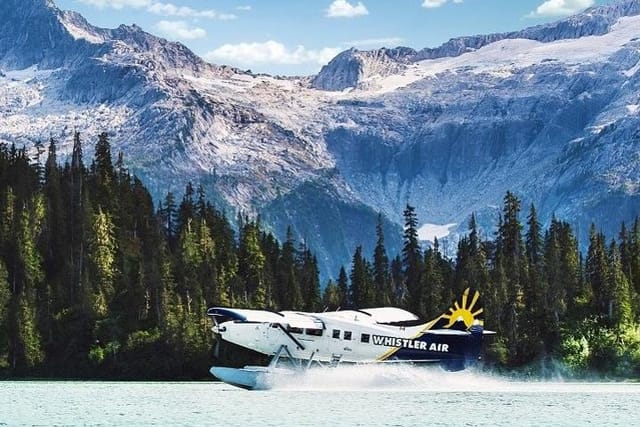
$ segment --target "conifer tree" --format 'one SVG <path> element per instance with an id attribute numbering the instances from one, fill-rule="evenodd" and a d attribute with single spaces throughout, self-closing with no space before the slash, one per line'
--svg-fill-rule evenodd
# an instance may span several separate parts
<path id="1" fill-rule="evenodd" d="M 507 192 L 504 199 L 501 223 L 498 230 L 497 244 L 496 251 L 499 252 L 498 257 L 504 272 L 506 295 L 506 303 L 503 309 L 504 316 L 503 320 L 510 332 L 506 335 L 509 351 L 513 358 L 512 362 L 519 362 L 518 358 L 522 356 L 521 323 L 520 315 L 523 308 L 523 287 L 527 277 L 527 266 L 522 231 L 522 225 L 519 220 L 520 206 L 520 201 L 512 192 Z"/>
<path id="2" fill-rule="evenodd" d="M 441 313 L 443 308 L 448 301 L 444 302 L 445 290 L 445 286 L 443 274 L 441 267 L 442 261 L 437 237 L 434 242 L 434 246 L 425 251 L 423 289 L 423 296 L 424 306 L 420 312 L 425 318 L 434 318 Z"/>
<path id="3" fill-rule="evenodd" d="M 344 309 L 345 308 L 352 306 L 351 295 L 350 297 L 349 288 L 348 277 L 345 268 L 342 266 L 340 269 L 337 283 L 337 287 L 339 302 L 338 306 Z"/>
<path id="4" fill-rule="evenodd" d="M 612 317 L 613 297 L 609 279 L 611 275 L 609 269 L 604 234 L 596 232 L 595 223 L 590 226 L 589 241 L 589 245 L 585 268 L 585 275 L 586 281 L 593 293 L 593 308 L 596 314 L 604 319 Z"/>
<path id="5" fill-rule="evenodd" d="M 79 133 L 75 131 L 70 170 L 70 206 L 69 210 L 70 214 L 68 218 L 70 233 L 70 276 L 69 280 L 71 290 L 70 294 L 76 303 L 82 303 L 83 282 L 85 249 L 85 219 L 89 210 L 87 202 L 85 183 L 86 176 L 83 160 L 83 151 Z"/>
<path id="6" fill-rule="evenodd" d="M 38 292 L 42 292 L 43 283 L 45 279 L 41 256 L 37 249 L 37 241 L 40 235 L 46 212 L 42 195 L 35 195 L 28 205 L 24 207 L 21 215 L 17 246 L 20 265 L 19 271 L 15 272 L 19 286 L 14 290 L 14 296 L 16 300 L 15 327 L 16 338 L 13 350 L 13 366 L 31 368 L 42 362 L 44 358 L 41 335 L 38 326 L 37 306 Z"/>
<path id="7" fill-rule="evenodd" d="M 197 232 L 193 224 L 193 219 L 189 218 L 186 223 L 181 232 L 179 242 L 179 249 L 177 274 L 176 276 L 178 284 L 177 290 L 179 295 L 183 300 L 186 306 L 186 312 L 189 314 L 199 306 L 202 297 L 200 284 L 198 278 L 198 273 L 202 260 L 202 254 L 199 247 Z"/>
<path id="8" fill-rule="evenodd" d="M 194 191 L 193 186 L 190 181 L 186 186 L 184 195 L 182 200 L 178 209 L 177 218 L 177 226 L 178 230 L 184 229 L 188 221 L 196 217 L 196 211 L 194 199 Z"/>
<path id="9" fill-rule="evenodd" d="M 381 306 L 387 306 L 391 304 L 392 297 L 391 282 L 389 272 L 389 259 L 386 250 L 384 240 L 384 234 L 382 226 L 382 215 L 378 214 L 376 229 L 376 235 L 377 239 L 373 259 L 373 265 L 374 285 L 376 296 L 376 305 Z"/>
<path id="10" fill-rule="evenodd" d="M 338 309 L 340 306 L 340 298 L 339 291 L 337 285 L 333 280 L 329 280 L 324 290 L 322 300 L 323 305 L 325 310 L 329 310 L 330 311 Z"/>
<path id="11" fill-rule="evenodd" d="M 0 257 L 0 365 L 7 354 L 9 343 L 9 326 L 10 326 L 8 317 L 9 311 L 9 305 L 11 298 L 11 291 L 8 279 L 8 273 L 3 260 Z"/>
<path id="12" fill-rule="evenodd" d="M 45 165 L 44 178 L 45 176 L 44 190 L 46 205 L 46 227 L 44 239 L 44 260 L 46 273 L 52 287 L 53 299 L 58 302 L 58 306 L 66 306 L 69 302 L 68 291 L 64 285 L 65 278 L 63 274 L 66 266 L 64 261 L 67 257 L 60 258 L 60 254 L 65 254 L 67 230 L 65 226 L 65 211 L 62 191 L 62 177 L 57 162 L 56 144 L 52 137 L 50 141 L 48 155 Z"/>
<path id="13" fill-rule="evenodd" d="M 303 290 L 303 308 L 305 311 L 314 312 L 320 309 L 321 299 L 317 261 L 310 250 L 306 247 L 300 251 L 301 257 L 298 268 L 298 275 L 301 286 Z"/>
<path id="14" fill-rule="evenodd" d="M 112 161 L 110 144 L 107 134 L 104 132 L 99 135 L 98 141 L 96 145 L 94 159 L 94 173 L 95 185 L 94 204 L 98 207 L 102 207 L 105 212 L 112 212 L 115 206 L 115 173 Z"/>
<path id="15" fill-rule="evenodd" d="M 256 308 L 265 308 L 271 306 L 270 296 L 266 292 L 266 285 L 263 271 L 266 259 L 261 247 L 260 248 L 257 226 L 255 223 L 250 222 L 245 224 L 240 237 L 239 256 L 240 273 L 243 278 L 250 306 Z"/>
<path id="16" fill-rule="evenodd" d="M 609 275 L 608 279 L 612 295 L 610 314 L 611 320 L 613 325 L 622 328 L 632 325 L 634 313 L 629 282 L 622 270 L 622 264 L 621 255 L 615 241 L 612 241 L 608 251 L 609 271 Z"/>
<path id="17" fill-rule="evenodd" d="M 176 234 L 176 218 L 177 214 L 175 200 L 175 195 L 170 190 L 165 197 L 164 202 L 160 211 L 160 215 L 164 230 L 166 236 L 171 242 Z"/>
<path id="18" fill-rule="evenodd" d="M 302 303 L 302 298 L 300 286 L 296 277 L 295 261 L 296 257 L 295 243 L 291 227 L 287 227 L 286 239 L 283 245 L 278 264 L 277 282 L 279 283 L 277 299 L 277 304 L 280 309 L 293 309 L 301 307 Z"/>
<path id="19" fill-rule="evenodd" d="M 350 292 L 353 305 L 357 308 L 363 308 L 372 307 L 375 301 L 375 296 L 373 290 L 373 279 L 371 275 L 371 269 L 369 264 L 363 256 L 362 247 L 358 246 L 355 251 L 353 256 L 351 273 L 350 278 L 351 283 Z"/>
<path id="20" fill-rule="evenodd" d="M 109 306 L 114 296 L 115 290 L 114 284 L 117 272 L 116 261 L 116 256 L 117 244 L 115 237 L 114 225 L 111 216 L 99 207 L 98 212 L 94 215 L 92 223 L 92 231 L 90 249 L 90 258 L 93 269 L 95 280 L 92 298 L 92 310 L 98 316 L 103 317 L 108 314 Z"/>
<path id="21" fill-rule="evenodd" d="M 543 305 L 536 309 L 545 315 L 542 319 L 530 319 L 536 321 L 541 335 L 544 340 L 546 353 L 558 352 L 560 341 L 560 322 L 566 310 L 566 280 L 569 279 L 562 276 L 566 273 L 566 267 L 563 265 L 561 253 L 561 245 L 559 225 L 554 217 L 548 231 L 546 232 L 544 242 L 544 264 L 543 279 L 548 286 L 546 296 L 539 302 Z M 535 269 L 529 278 L 532 280 L 536 277 L 537 272 Z"/>
<path id="22" fill-rule="evenodd" d="M 525 349 L 530 358 L 543 351 L 545 344 L 544 332 L 552 333 L 552 321 L 547 298 L 548 291 L 546 278 L 544 272 L 543 244 L 541 226 L 538 220 L 535 206 L 531 204 L 527 220 L 528 227 L 525 239 L 525 246 L 527 274 L 523 282 L 524 320 L 526 324 Z"/>
<path id="23" fill-rule="evenodd" d="M 391 262 L 390 274 L 392 293 L 392 302 L 394 305 L 403 307 L 406 305 L 405 301 L 407 292 L 403 269 L 403 265 L 402 260 L 398 254 Z"/>
<path id="24" fill-rule="evenodd" d="M 198 267 L 198 281 L 204 289 L 204 300 L 209 304 L 220 304 L 219 301 L 229 299 L 224 295 L 224 290 L 219 288 L 217 269 L 217 264 L 215 256 L 215 242 L 205 218 L 201 217 L 199 226 L 197 227 L 198 233 L 198 246 L 200 253 L 200 263 Z"/>
<path id="25" fill-rule="evenodd" d="M 419 314 L 424 306 L 421 278 L 422 276 L 422 253 L 418 239 L 418 233 L 417 228 L 418 222 L 414 206 L 407 205 L 404 211 L 405 226 L 404 231 L 404 243 L 402 252 L 403 258 L 404 275 L 408 294 L 408 305 L 411 310 Z"/>

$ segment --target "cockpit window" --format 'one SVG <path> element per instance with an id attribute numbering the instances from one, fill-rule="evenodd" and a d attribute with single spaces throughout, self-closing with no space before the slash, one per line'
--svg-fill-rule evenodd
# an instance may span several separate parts
<path id="1" fill-rule="evenodd" d="M 303 333 L 303 329 L 301 328 L 288 326 L 288 330 L 290 333 L 301 334 Z"/>
<path id="2" fill-rule="evenodd" d="M 340 333 L 341 331 L 337 329 L 333 329 L 332 336 L 335 339 L 339 339 L 340 337 Z"/>
<path id="3" fill-rule="evenodd" d="M 343 335 L 344 340 L 351 340 L 352 336 L 352 332 L 350 331 L 344 331 L 344 337 Z"/>
<path id="4" fill-rule="evenodd" d="M 304 330 L 307 335 L 316 336 L 322 336 L 323 332 L 323 330 L 321 329 L 313 329 L 309 328 Z"/>

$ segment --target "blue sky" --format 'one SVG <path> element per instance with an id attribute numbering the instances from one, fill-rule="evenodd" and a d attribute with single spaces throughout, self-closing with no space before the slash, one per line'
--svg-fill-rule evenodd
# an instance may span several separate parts
<path id="1" fill-rule="evenodd" d="M 556 20 L 594 5 L 611 3 L 615 0 L 302 0 L 54 0 L 60 8 L 79 11 L 94 25 L 110 28 L 123 24 L 137 24 L 150 33 L 181 42 L 209 61 L 272 74 L 305 75 L 315 73 L 337 53 L 352 46 L 362 49 L 402 45 L 415 48 L 434 47 L 453 37 L 515 30 L 545 22 Z"/>

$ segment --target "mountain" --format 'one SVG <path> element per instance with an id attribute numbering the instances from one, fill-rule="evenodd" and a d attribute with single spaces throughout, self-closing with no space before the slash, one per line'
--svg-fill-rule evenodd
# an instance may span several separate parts
<path id="1" fill-rule="evenodd" d="M 405 70 L 408 63 L 415 59 L 417 52 L 411 48 L 400 47 L 393 49 L 384 48 L 371 51 L 362 51 L 352 48 L 339 54 L 326 65 L 312 80 L 311 85 L 316 89 L 338 91 L 359 86 L 360 82 L 372 77 L 385 77 L 398 74 Z"/>
<path id="2" fill-rule="evenodd" d="M 160 199 L 169 188 L 179 193 L 188 180 L 202 183 L 219 205 L 231 212 L 259 213 L 281 238 L 288 224 L 317 253 L 324 277 L 336 276 L 340 265 L 348 265 L 355 246 L 363 243 L 366 253 L 372 253 L 377 212 L 384 213 L 387 242 L 392 255 L 400 248 L 401 213 L 408 202 L 416 206 L 427 238 L 438 228 L 461 232 L 473 211 L 490 237 L 505 191 L 514 190 L 527 205 L 535 202 L 543 222 L 554 216 L 571 221 L 583 235 L 593 220 L 613 237 L 621 222 L 640 214 L 640 40 L 640 0 L 626 0 L 588 10 L 563 20 L 510 33 L 454 38 L 440 47 L 416 50 L 405 47 L 367 51 L 351 49 L 341 53 L 312 78 L 283 78 L 252 74 L 229 67 L 207 64 L 182 45 L 151 36 L 135 25 L 108 29 L 95 28 L 76 13 L 61 11 L 49 0 L 4 0 L 0 6 L 0 142 L 32 145 L 37 141 L 55 137 L 63 154 L 70 152 L 73 128 L 82 131 L 89 156 L 99 131 L 110 131 L 114 151 L 122 150 L 129 165 Z"/>

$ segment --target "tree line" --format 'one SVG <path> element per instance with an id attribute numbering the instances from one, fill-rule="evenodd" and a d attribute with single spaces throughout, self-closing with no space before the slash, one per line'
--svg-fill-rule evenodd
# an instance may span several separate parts
<path id="1" fill-rule="evenodd" d="M 525 368 L 537 374 L 594 374 L 627 377 L 640 375 L 640 220 L 636 219 L 629 230 L 623 222 L 618 238 L 609 240 L 591 224 L 587 253 L 583 254 L 570 224 L 553 217 L 545 230 L 541 225 L 534 205 L 530 205 L 525 223 L 521 221 L 521 202 L 515 194 L 507 191 L 493 238 L 482 238 L 474 214 L 470 219 L 467 234 L 459 240 L 455 259 L 444 257 L 437 239 L 428 248 L 422 248 L 418 239 L 418 222 L 414 208 L 408 205 L 404 212 L 404 244 L 402 253 L 390 260 L 385 250 L 381 226 L 377 230 L 378 240 L 371 260 L 367 260 L 359 246 L 354 252 L 349 277 L 342 269 L 337 283 L 330 282 L 324 292 L 324 302 L 327 307 L 391 305 L 403 307 L 427 319 L 437 318 L 466 287 L 474 287 L 480 291 L 484 306 L 485 328 L 497 331 L 495 338 L 486 340 L 484 359 L 487 365 L 502 369 Z"/>
<path id="2" fill-rule="evenodd" d="M 206 376 L 211 360 L 212 337 L 205 309 L 212 305 L 319 310 L 321 302 L 317 260 L 305 244 L 296 242 L 291 231 L 283 245 L 260 225 L 260 220 L 238 216 L 235 228 L 225 214 L 208 202 L 202 188 L 188 184 L 180 201 L 170 191 L 157 207 L 142 182 L 128 171 L 121 152 L 113 163 L 108 135 L 104 133 L 98 137 L 90 166 L 85 165 L 80 134 L 75 134 L 71 159 L 62 166 L 58 160 L 55 140 L 50 140 L 46 162 L 32 161 L 24 149 L 0 145 L 0 375 L 5 376 L 35 376 L 133 378 L 190 378 Z"/>
<path id="3" fill-rule="evenodd" d="M 0 145 L 0 375 L 105 378 L 197 378 L 206 376 L 212 357 L 213 343 L 206 308 L 214 305 L 281 310 L 290 309 L 309 311 L 355 307 L 398 305 L 428 319 L 440 315 L 468 285 L 481 291 L 486 314 L 485 325 L 499 333 L 486 347 L 485 361 L 496 367 L 551 366 L 558 361 L 575 373 L 598 372 L 619 375 L 638 375 L 640 366 L 640 340 L 637 323 L 640 313 L 640 225 L 637 219 L 630 231 L 623 225 L 618 240 L 609 241 L 592 226 L 587 254 L 582 254 L 570 225 L 554 218 L 544 231 L 532 205 L 524 226 L 520 220 L 521 201 L 509 191 L 506 196 L 494 237 L 482 239 L 473 215 L 454 259 L 445 258 L 437 241 L 424 249 L 418 238 L 415 208 L 406 206 L 403 252 L 391 258 L 386 251 L 381 218 L 376 229 L 377 243 L 371 257 L 357 246 L 350 264 L 321 290 L 317 259 L 306 244 L 295 240 L 291 228 L 282 243 L 255 218 L 239 215 L 233 221 L 208 201 L 203 189 L 188 183 L 180 200 L 170 191 L 156 207 L 144 184 L 128 170 L 121 152 L 113 163 L 108 135 L 98 136 L 92 160 L 86 167 L 80 135 L 75 133 L 71 161 L 60 164 L 54 139 L 50 141 L 46 161 L 30 159 L 25 149 Z"/>

